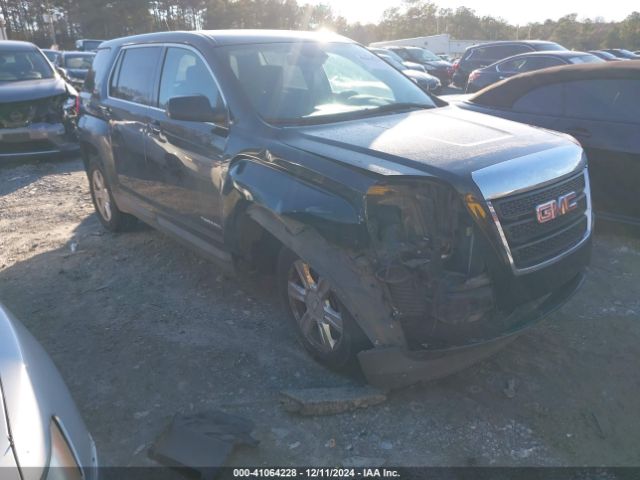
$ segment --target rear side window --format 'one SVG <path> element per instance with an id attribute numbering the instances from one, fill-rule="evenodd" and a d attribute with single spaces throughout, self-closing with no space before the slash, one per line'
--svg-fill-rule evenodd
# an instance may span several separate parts
<path id="1" fill-rule="evenodd" d="M 583 80 L 566 83 L 565 97 L 566 107 L 566 116 L 576 118 L 591 120 L 622 122 L 640 124 L 640 81 L 623 79 L 600 79 L 596 80 Z"/>
<path id="2" fill-rule="evenodd" d="M 93 94 L 98 95 L 101 89 L 110 64 L 109 62 L 111 55 L 111 49 L 106 48 L 98 51 L 95 57 L 94 57 L 83 86 L 83 90 L 90 92 Z"/>
<path id="3" fill-rule="evenodd" d="M 535 88 L 518 99 L 513 105 L 512 109 L 517 112 L 539 115 L 557 116 L 561 116 L 563 112 L 563 84 L 553 84 Z"/>
<path id="4" fill-rule="evenodd" d="M 160 59 L 161 51 L 161 47 L 138 47 L 124 50 L 120 56 L 118 63 L 111 80 L 110 89 L 110 94 L 112 97 L 146 105 L 153 105 L 154 79 L 155 73 Z"/>
<path id="5" fill-rule="evenodd" d="M 167 50 L 160 83 L 159 106 L 164 109 L 170 98 L 181 96 L 203 95 L 208 98 L 211 107 L 216 107 L 220 102 L 220 96 L 215 82 L 203 60 L 192 50 L 182 48 L 172 47 Z"/>

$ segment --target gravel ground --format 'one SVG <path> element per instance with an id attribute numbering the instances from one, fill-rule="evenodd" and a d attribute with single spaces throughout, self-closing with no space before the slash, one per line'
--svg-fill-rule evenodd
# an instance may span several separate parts
<path id="1" fill-rule="evenodd" d="M 212 265 L 145 225 L 128 234 L 105 233 L 94 215 L 81 162 L 76 160 L 0 166 L 0 298 L 44 345 L 60 369 L 95 438 L 103 465 L 152 465 L 146 451 L 174 414 L 217 409 L 251 418 L 256 424 L 260 447 L 238 449 L 229 462 L 235 465 L 341 465 L 353 457 L 368 457 L 393 466 L 532 465 L 640 466 L 640 297 L 640 242 L 635 238 L 599 233 L 596 237 L 593 262 L 584 289 L 560 311 L 490 359 L 449 378 L 394 392 L 384 404 L 364 410 L 327 417 L 301 417 L 285 412 L 279 404 L 279 392 L 284 388 L 327 387 L 353 384 L 353 380 L 327 371 L 312 361 L 297 344 L 267 277 L 227 279 Z"/>

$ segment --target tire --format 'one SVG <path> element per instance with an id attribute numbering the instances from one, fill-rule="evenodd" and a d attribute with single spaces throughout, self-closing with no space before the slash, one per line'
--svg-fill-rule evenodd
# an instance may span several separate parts
<path id="1" fill-rule="evenodd" d="M 350 370 L 357 366 L 357 354 L 370 346 L 370 342 L 347 310 L 337 298 L 327 280 L 322 278 L 312 267 L 284 246 L 278 256 L 277 277 L 278 290 L 285 308 L 295 328 L 299 341 L 315 360 L 333 370 L 341 371 Z"/>
<path id="2" fill-rule="evenodd" d="M 95 210 L 99 220 L 106 229 L 113 232 L 118 232 L 127 231 L 133 228 L 138 220 L 134 217 L 119 210 L 113 198 L 112 192 L 106 176 L 102 167 L 95 162 L 90 162 L 88 172 L 90 190 Z"/>

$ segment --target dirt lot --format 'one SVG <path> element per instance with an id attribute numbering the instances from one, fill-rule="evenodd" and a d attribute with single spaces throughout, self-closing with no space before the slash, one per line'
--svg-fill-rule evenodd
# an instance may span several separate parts
<path id="1" fill-rule="evenodd" d="M 255 420 L 260 447 L 237 451 L 231 459 L 232 464 L 271 465 L 340 465 L 352 457 L 368 457 L 397 466 L 428 465 L 640 465 L 640 243 L 637 239 L 600 234 L 596 237 L 593 263 L 585 286 L 570 304 L 491 359 L 445 380 L 424 384 L 393 393 L 385 404 L 353 413 L 324 417 L 301 417 L 285 412 L 278 403 L 282 388 L 348 385 L 353 380 L 331 373 L 314 363 L 297 344 L 274 294 L 271 278 L 226 279 L 210 264 L 159 233 L 143 226 L 128 235 L 105 233 L 93 213 L 87 182 L 79 160 L 0 167 L 0 299 L 21 319 L 46 348 L 62 372 L 96 440 L 103 465 L 150 465 L 145 451 L 175 413 L 219 409 Z"/>

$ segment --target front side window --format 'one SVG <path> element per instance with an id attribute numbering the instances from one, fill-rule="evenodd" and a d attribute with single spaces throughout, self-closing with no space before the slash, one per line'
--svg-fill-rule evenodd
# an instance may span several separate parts
<path id="1" fill-rule="evenodd" d="M 110 95 L 113 97 L 145 105 L 154 105 L 153 93 L 154 89 L 154 76 L 160 59 L 161 47 L 139 47 L 137 48 L 129 48 L 123 51 L 121 55 L 116 69 L 111 80 L 110 89 Z"/>
<path id="2" fill-rule="evenodd" d="M 54 77 L 54 73 L 50 65 L 42 53 L 35 50 L 2 50 L 0 53 L 0 83 L 42 79 Z"/>
<path id="3" fill-rule="evenodd" d="M 572 64 L 593 63 L 599 63 L 604 62 L 604 60 L 594 55 L 582 55 L 578 56 L 570 57 L 570 61 Z"/>
<path id="4" fill-rule="evenodd" d="M 559 83 L 539 87 L 532 90 L 525 94 L 515 101 L 512 107 L 514 111 L 524 113 L 540 115 L 557 116 L 562 115 L 563 109 L 563 84 Z"/>
<path id="5" fill-rule="evenodd" d="M 279 123 L 316 122 L 331 121 L 336 115 L 348 117 L 386 112 L 405 108 L 431 108 L 435 106 L 431 98 L 412 82 L 387 63 L 366 49 L 356 44 L 296 42 L 229 46 L 219 48 L 245 95 L 259 114 L 268 121 Z"/>
<path id="6" fill-rule="evenodd" d="M 167 50 L 160 82 L 159 101 L 159 107 L 165 108 L 168 100 L 174 97 L 185 96 L 203 95 L 209 100 L 211 107 L 216 107 L 220 102 L 220 96 L 216 84 L 203 60 L 192 50 L 176 47 L 171 47 Z"/>

